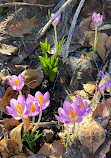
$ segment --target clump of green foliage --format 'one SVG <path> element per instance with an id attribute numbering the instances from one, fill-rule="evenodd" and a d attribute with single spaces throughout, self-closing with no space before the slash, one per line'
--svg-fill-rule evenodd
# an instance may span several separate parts
<path id="1" fill-rule="evenodd" d="M 49 58 L 47 52 L 50 52 L 50 43 L 49 45 L 46 37 L 45 43 L 40 42 L 40 45 L 44 56 L 42 57 L 43 56 L 39 56 L 39 59 L 42 66 L 43 72 L 44 70 L 45 75 L 48 75 L 49 76 L 49 80 L 52 82 L 54 82 L 55 77 L 58 69 L 58 64 L 59 60 L 58 56 L 61 48 L 63 45 L 65 41 L 65 40 L 64 36 L 63 38 L 59 43 L 58 47 L 57 56 L 53 55 L 52 54 L 51 58 Z"/>
<path id="2" fill-rule="evenodd" d="M 38 138 L 43 134 L 38 132 L 40 131 L 38 130 L 36 134 L 32 132 L 30 133 L 31 132 L 27 132 L 27 133 L 23 135 L 22 142 L 25 143 L 26 142 L 30 150 L 34 153 L 35 142 L 36 142 Z"/>

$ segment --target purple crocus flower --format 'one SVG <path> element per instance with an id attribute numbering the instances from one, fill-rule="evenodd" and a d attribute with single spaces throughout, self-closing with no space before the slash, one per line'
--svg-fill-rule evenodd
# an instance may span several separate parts
<path id="1" fill-rule="evenodd" d="M 102 93 L 104 92 L 106 88 L 106 84 L 104 83 L 103 85 L 99 86 L 97 86 L 98 90 Z"/>
<path id="2" fill-rule="evenodd" d="M 100 73 L 101 78 L 102 80 L 105 76 L 105 75 L 101 70 Z"/>
<path id="3" fill-rule="evenodd" d="M 35 98 L 31 95 L 29 94 L 26 100 L 27 108 L 29 112 L 29 116 L 35 116 L 39 114 L 40 112 L 40 106 L 38 104 L 37 100 L 35 100 Z"/>
<path id="4" fill-rule="evenodd" d="M 58 24 L 59 20 L 60 22 L 61 15 L 61 13 L 52 23 L 53 26 Z M 52 13 L 51 16 L 51 18 L 56 14 Z"/>
<path id="5" fill-rule="evenodd" d="M 102 158 L 107 158 L 105 154 Z"/>
<path id="6" fill-rule="evenodd" d="M 20 73 L 18 77 L 15 75 L 11 76 L 10 80 L 9 78 L 8 81 L 9 85 L 15 90 L 19 91 L 23 89 L 21 88 L 23 88 L 25 83 L 24 80 L 24 78 L 23 77 Z"/>
<path id="7" fill-rule="evenodd" d="M 8 106 L 6 106 L 6 109 L 9 114 L 16 120 L 18 120 L 22 119 L 27 118 L 29 113 L 27 109 L 25 99 L 23 95 L 18 95 L 17 101 L 16 99 L 11 99 L 10 102 L 10 107 Z"/>
<path id="8" fill-rule="evenodd" d="M 45 109 L 49 106 L 50 102 L 49 97 L 50 99 L 50 95 L 49 92 L 47 92 L 43 95 L 40 91 L 37 91 L 35 95 L 35 99 L 37 100 L 38 104 L 40 107 L 40 111 Z"/>
<path id="9" fill-rule="evenodd" d="M 83 114 L 83 116 L 85 116 L 91 113 L 92 112 L 92 108 L 89 108 L 88 110 L 88 104 L 85 100 L 83 103 L 83 101 L 79 96 L 74 103 L 78 105 L 77 106 L 81 107 L 80 108 L 80 110 Z"/>
<path id="10" fill-rule="evenodd" d="M 104 16 L 99 13 L 97 14 L 95 11 L 92 16 L 92 21 L 96 24 L 100 23 L 102 21 L 103 17 Z"/>
<path id="11" fill-rule="evenodd" d="M 109 79 L 108 78 L 105 84 L 107 89 L 111 90 L 111 80 Z"/>
<path id="12" fill-rule="evenodd" d="M 58 112 L 59 116 L 55 115 L 55 118 L 59 121 L 65 123 L 69 125 L 77 123 L 80 123 L 82 121 L 83 117 L 81 110 L 80 112 L 80 107 L 76 105 L 78 104 L 76 104 L 72 103 L 72 104 L 68 101 L 64 101 L 63 106 L 63 108 L 59 107 L 61 108 L 58 108 Z"/>

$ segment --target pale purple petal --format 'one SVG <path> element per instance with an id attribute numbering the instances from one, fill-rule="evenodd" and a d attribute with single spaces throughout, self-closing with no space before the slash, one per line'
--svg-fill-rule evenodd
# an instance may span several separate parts
<path id="1" fill-rule="evenodd" d="M 41 109 L 44 110 L 50 105 L 50 100 L 48 100 L 45 104 L 41 105 Z"/>
<path id="2" fill-rule="evenodd" d="M 52 25 L 57 25 L 60 20 L 61 16 L 61 13 L 52 23 Z M 52 13 L 51 16 L 51 18 L 56 14 Z"/>
<path id="3" fill-rule="evenodd" d="M 65 123 L 65 119 L 60 117 L 56 115 L 54 115 L 57 120 L 61 122 Z"/>
<path id="4" fill-rule="evenodd" d="M 49 92 L 46 92 L 43 97 L 43 102 L 47 102 L 50 98 L 50 96 Z"/>
<path id="5" fill-rule="evenodd" d="M 20 105 L 21 105 L 23 109 L 24 111 L 25 105 L 25 99 L 23 95 L 18 95 L 18 99 L 17 99 Z"/>
<path id="6" fill-rule="evenodd" d="M 64 111 L 65 109 L 65 113 L 70 113 L 68 112 L 74 108 L 71 107 L 71 103 L 68 101 L 64 101 L 63 106 Z"/>
<path id="7" fill-rule="evenodd" d="M 43 94 L 39 91 L 38 90 L 35 94 L 35 98 L 38 102 L 38 97 L 41 96 L 43 97 Z"/>
<path id="8" fill-rule="evenodd" d="M 89 108 L 84 115 L 87 115 L 91 113 L 92 112 L 92 108 Z"/>

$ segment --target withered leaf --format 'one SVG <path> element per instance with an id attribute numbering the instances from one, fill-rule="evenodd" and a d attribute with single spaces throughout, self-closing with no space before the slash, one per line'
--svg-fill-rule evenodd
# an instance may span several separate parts
<path id="1" fill-rule="evenodd" d="M 22 122 L 21 124 L 14 128 L 10 133 L 11 140 L 12 138 L 18 145 L 18 149 L 21 153 L 23 145 L 22 142 L 21 135 L 21 131 L 23 124 Z"/>
<path id="2" fill-rule="evenodd" d="M 13 154 L 18 154 L 21 152 L 19 152 L 17 143 L 13 140 L 9 139 L 7 140 L 7 144 L 6 144 L 4 139 L 3 138 L 0 142 L 0 149 L 2 157 L 3 158 L 9 158 L 9 156 L 11 156 Z"/>
<path id="3" fill-rule="evenodd" d="M 5 112 L 6 112 L 6 106 L 9 106 L 10 104 L 10 100 L 13 98 L 17 99 L 17 97 L 19 93 L 16 91 L 15 91 L 10 87 L 8 87 L 4 96 L 1 100 L 0 98 L 0 111 Z"/>
<path id="4" fill-rule="evenodd" d="M 36 19 L 34 16 L 32 19 L 26 19 L 25 17 L 18 22 L 16 21 L 11 24 L 8 29 L 8 32 L 10 36 L 15 37 L 25 37 L 22 35 L 27 34 L 31 34 L 33 30 L 36 26 L 36 25 L 40 23 L 41 19 L 40 18 Z"/>
<path id="5" fill-rule="evenodd" d="M 38 154 L 43 154 L 47 157 L 51 156 L 52 157 L 59 157 L 65 153 L 65 148 L 62 140 L 59 140 L 55 141 L 51 144 L 47 143 L 46 142 L 40 150 L 39 150 Z"/>
<path id="6" fill-rule="evenodd" d="M 111 98 L 107 99 L 107 100 L 102 102 L 98 104 L 95 110 L 92 115 L 93 118 L 96 119 L 99 117 L 102 117 L 102 120 L 101 125 L 104 127 L 106 127 L 108 123 L 111 118 Z"/>
<path id="7" fill-rule="evenodd" d="M 21 73 L 25 80 L 25 84 L 31 88 L 34 89 L 41 84 L 41 83 L 43 79 L 43 72 L 41 70 L 37 69 L 27 69 L 25 70 Z"/>
<path id="8" fill-rule="evenodd" d="M 8 130 L 17 126 L 20 124 L 18 120 L 14 120 L 13 118 L 8 119 L 10 118 L 4 118 L 4 127 Z"/>
<path id="9" fill-rule="evenodd" d="M 0 47 L 0 54 L 9 55 L 17 55 L 18 49 L 17 47 L 11 45 L 1 44 Z"/>

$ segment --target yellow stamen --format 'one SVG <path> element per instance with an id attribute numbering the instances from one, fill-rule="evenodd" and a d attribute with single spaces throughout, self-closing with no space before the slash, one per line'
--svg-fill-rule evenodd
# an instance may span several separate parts
<path id="1" fill-rule="evenodd" d="M 22 107 L 19 103 L 16 107 L 17 111 L 20 115 L 21 118 L 22 112 Z"/>
<path id="2" fill-rule="evenodd" d="M 41 106 L 43 103 L 43 98 L 44 97 L 40 96 L 38 98 L 38 102 Z"/>
<path id="3" fill-rule="evenodd" d="M 16 80 L 14 80 L 15 85 L 18 86 L 20 83 L 18 79 Z"/>
<path id="4" fill-rule="evenodd" d="M 73 119 L 75 119 L 76 115 L 76 111 L 72 110 L 70 110 L 70 114 Z"/>
<path id="5" fill-rule="evenodd" d="M 79 106 L 80 104 L 80 108 L 84 107 L 83 104 L 80 103 Z"/>
<path id="6" fill-rule="evenodd" d="M 34 112 L 35 112 L 35 105 L 33 103 L 31 106 L 31 111 Z"/>
<path id="7" fill-rule="evenodd" d="M 98 17 L 97 13 L 95 16 L 95 19 L 99 18 Z"/>

